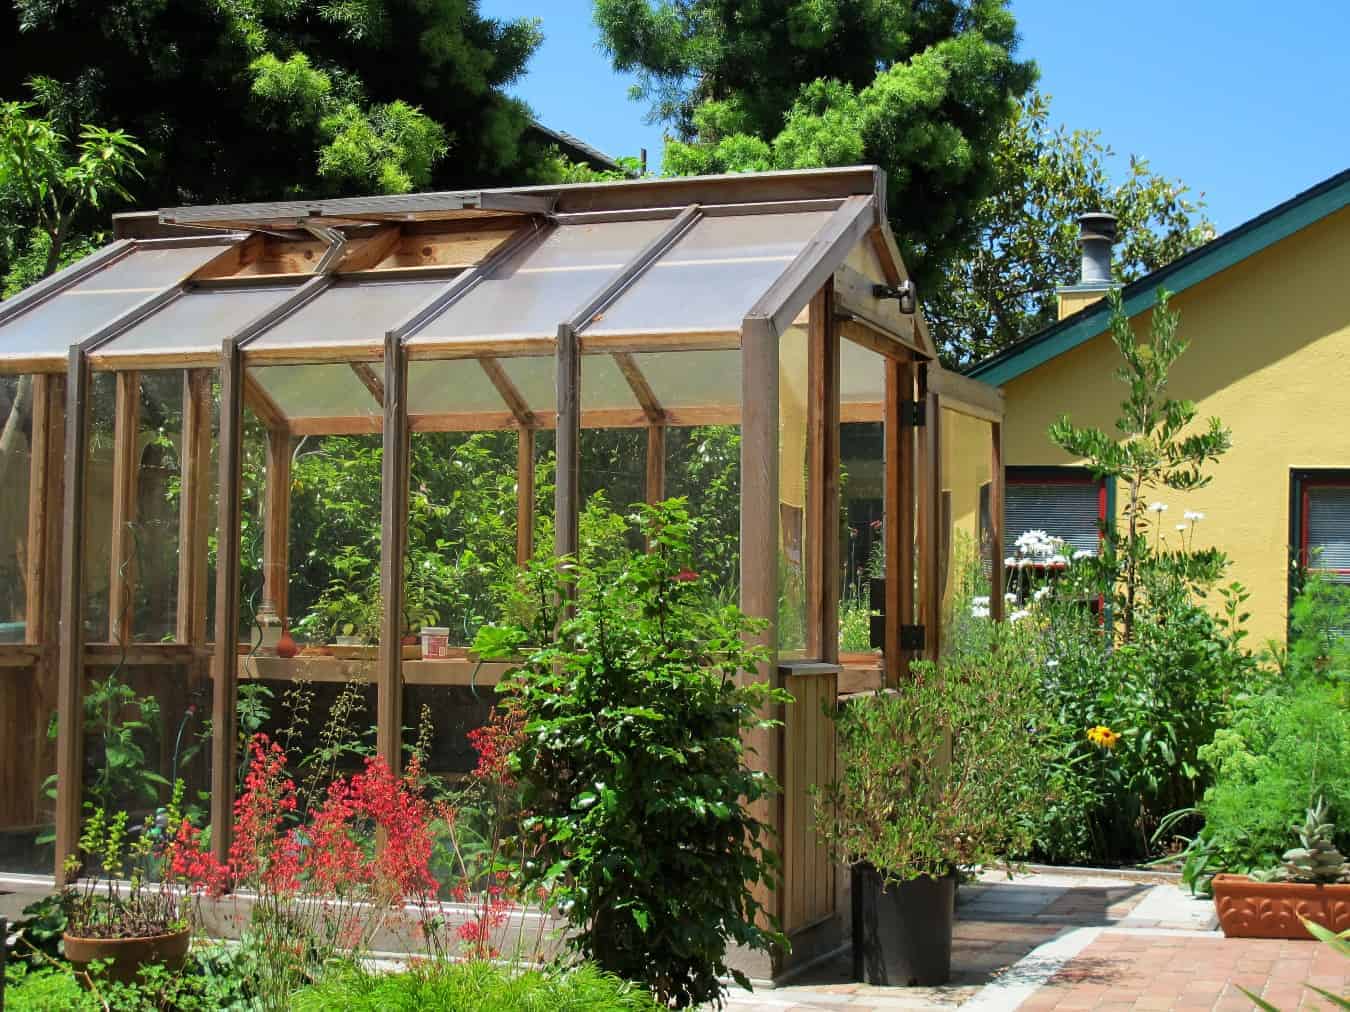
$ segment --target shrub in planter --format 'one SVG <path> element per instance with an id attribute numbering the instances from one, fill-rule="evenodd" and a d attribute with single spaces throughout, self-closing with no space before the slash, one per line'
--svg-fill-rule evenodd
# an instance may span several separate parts
<path id="1" fill-rule="evenodd" d="M 836 719 L 840 778 L 818 793 L 817 828 L 839 859 L 859 870 L 862 936 L 855 938 L 855 966 L 871 983 L 942 983 L 950 974 L 951 885 L 958 869 L 995 863 L 1027 846 L 1027 817 L 1043 796 L 1043 761 L 1048 743 L 1038 731 L 1040 674 L 1034 645 L 1018 625 L 984 624 L 984 647 L 955 653 L 939 667 L 918 663 L 896 689 L 861 698 L 843 708 Z"/>
<path id="2" fill-rule="evenodd" d="M 583 545 L 582 557 L 559 569 L 552 561 L 531 566 L 525 577 L 539 603 L 535 627 L 497 626 L 481 630 L 474 648 L 483 658 L 525 658 L 503 685 L 527 723 L 511 764 L 522 791 L 522 837 L 538 854 L 524 870 L 529 887 L 552 887 L 571 924 L 570 942 L 579 954 L 620 977 L 646 983 L 664 1003 L 683 1007 L 718 1000 L 725 989 L 718 978 L 734 974 L 724 962 L 730 944 L 766 949 L 782 937 L 756 923 L 763 912 L 752 890 L 771 883 L 776 862 L 754 804 L 776 789 L 769 777 L 748 767 L 742 734 L 773 725 L 761 714 L 789 697 L 761 682 L 738 683 L 737 675 L 765 661 L 763 652 L 746 646 L 746 636 L 760 628 L 735 607 L 717 603 L 690 565 L 694 523 L 679 499 L 641 509 L 631 520 L 651 550 L 637 553 L 619 544 L 599 553 Z M 573 601 L 571 613 L 558 614 L 554 601 Z"/>

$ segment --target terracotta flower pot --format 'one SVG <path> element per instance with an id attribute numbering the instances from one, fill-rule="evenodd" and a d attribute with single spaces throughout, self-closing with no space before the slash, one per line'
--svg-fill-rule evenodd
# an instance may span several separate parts
<path id="1" fill-rule="evenodd" d="M 135 982 L 142 966 L 159 963 L 174 971 L 182 967 L 189 950 L 192 930 L 186 927 L 178 931 L 161 935 L 137 938 L 83 938 L 67 933 L 63 935 L 66 959 L 82 968 L 95 960 L 112 960 L 105 972 L 110 979 L 125 983 Z"/>
<path id="2" fill-rule="evenodd" d="M 1243 875 L 1219 874 L 1212 880 L 1216 911 L 1224 934 L 1229 937 L 1266 938 L 1313 940 L 1299 919 L 1305 918 L 1338 933 L 1350 929 L 1350 884 L 1321 884 L 1290 882 L 1260 882 Z"/>

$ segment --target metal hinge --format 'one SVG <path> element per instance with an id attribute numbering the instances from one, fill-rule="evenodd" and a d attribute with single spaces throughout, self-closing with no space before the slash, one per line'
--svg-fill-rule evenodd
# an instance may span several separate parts
<path id="1" fill-rule="evenodd" d="M 900 421 L 902 425 L 913 427 L 924 427 L 926 423 L 926 402 L 921 400 L 914 401 L 901 401 L 900 406 Z"/>
<path id="2" fill-rule="evenodd" d="M 900 646 L 903 651 L 925 651 L 925 627 L 921 625 L 902 625 L 900 631 Z"/>

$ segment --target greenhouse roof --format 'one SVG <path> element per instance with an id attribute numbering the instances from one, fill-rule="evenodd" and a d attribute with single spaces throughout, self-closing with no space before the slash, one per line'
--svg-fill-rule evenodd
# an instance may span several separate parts
<path id="1" fill-rule="evenodd" d="M 549 383 L 550 372 L 514 360 L 554 354 L 560 328 L 571 328 L 583 353 L 612 355 L 616 380 L 634 384 L 634 354 L 677 371 L 669 352 L 718 352 L 738 348 L 747 325 L 781 334 L 802 319 L 811 297 L 833 278 L 836 312 L 858 342 L 888 353 L 934 357 L 921 314 L 901 312 L 895 289 L 907 280 L 886 216 L 884 175 L 867 167 L 325 200 L 186 207 L 118 216 L 116 242 L 0 305 L 0 373 L 65 372 L 73 347 L 99 370 L 213 367 L 232 341 L 253 373 L 278 375 L 275 366 L 342 364 L 343 390 L 376 392 L 379 378 L 356 367 L 383 358 L 386 340 L 401 341 L 411 361 L 441 360 L 438 375 L 450 382 L 452 360 L 477 359 L 502 390 Z M 518 422 L 533 409 L 522 394 L 504 417 Z M 305 391 L 291 390 L 289 416 Z M 648 387 L 667 378 L 646 376 Z"/>

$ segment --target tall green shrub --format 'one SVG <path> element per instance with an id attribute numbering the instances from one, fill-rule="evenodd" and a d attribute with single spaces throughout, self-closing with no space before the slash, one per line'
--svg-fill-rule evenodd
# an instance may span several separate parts
<path id="1" fill-rule="evenodd" d="M 480 632 L 475 647 L 484 658 L 524 657 L 502 689 L 512 695 L 528 723 L 511 765 L 522 785 L 522 835 L 538 848 L 539 860 L 526 868 L 527 887 L 549 885 L 571 924 L 569 942 L 579 955 L 626 979 L 645 982 L 663 1003 L 686 1007 L 720 999 L 725 975 L 749 984 L 724 961 L 730 944 L 765 950 L 782 938 L 756 923 L 763 911 L 754 889 L 771 885 L 777 862 L 755 805 L 778 789 L 768 776 L 749 767 L 742 736 L 774 725 L 764 714 L 790 697 L 762 682 L 736 678 L 766 661 L 764 652 L 745 643 L 761 627 L 731 605 L 718 605 L 691 566 L 694 524 L 679 499 L 640 510 L 632 519 L 650 551 L 585 552 L 559 569 L 551 560 L 536 563 L 525 574 L 541 603 L 533 626 L 488 626 Z M 556 601 L 572 601 L 569 612 L 557 613 Z"/>

